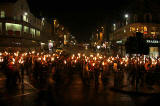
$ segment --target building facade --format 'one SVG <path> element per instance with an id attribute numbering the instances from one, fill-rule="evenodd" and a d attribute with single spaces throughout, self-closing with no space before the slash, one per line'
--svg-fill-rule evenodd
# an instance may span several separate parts
<path id="1" fill-rule="evenodd" d="M 127 11 L 127 14 L 124 15 L 124 20 L 121 22 L 123 26 L 118 27 L 118 24 L 113 24 L 113 28 L 112 26 L 113 31 L 110 35 L 109 40 L 113 42 L 118 44 L 119 51 L 116 53 L 123 55 L 125 55 L 125 49 L 124 45 L 126 41 L 129 36 L 135 36 L 136 32 L 140 32 L 143 33 L 144 37 L 149 45 L 150 47 L 150 55 L 153 56 L 159 56 L 159 51 L 160 51 L 159 47 L 160 35 L 160 9 L 158 5 L 150 0 L 135 0 L 135 1 L 131 3 L 125 11 Z"/>
<path id="2" fill-rule="evenodd" d="M 13 47 L 32 48 L 36 48 L 41 46 L 41 43 L 45 43 L 50 39 L 52 39 L 52 26 L 48 23 L 46 22 L 44 18 L 40 19 L 35 17 L 30 11 L 29 5 L 28 4 L 26 0 L 14 0 L 16 1 L 6 2 L 0 2 L 0 46 L 3 47 Z"/>

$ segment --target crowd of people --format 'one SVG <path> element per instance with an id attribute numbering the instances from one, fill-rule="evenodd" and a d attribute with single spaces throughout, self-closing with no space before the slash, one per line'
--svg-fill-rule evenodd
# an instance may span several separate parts
<path id="1" fill-rule="evenodd" d="M 90 85 L 91 81 L 95 81 L 95 86 L 99 86 L 99 80 L 101 79 L 104 85 L 105 86 L 106 86 L 110 79 L 110 76 L 113 76 L 114 80 L 114 87 L 123 87 L 125 81 L 124 80 L 125 74 L 127 77 L 127 84 L 133 85 L 133 87 L 136 83 L 136 87 L 140 86 L 144 86 L 145 83 L 149 85 L 152 85 L 159 82 L 160 81 L 157 73 L 159 72 L 160 68 L 160 58 L 156 58 L 144 56 L 135 56 L 129 57 L 127 56 L 123 57 L 119 57 L 118 55 L 115 57 L 111 56 L 109 57 L 99 54 L 101 53 L 91 54 L 87 55 L 83 53 L 72 54 L 60 53 L 55 53 L 49 54 L 41 52 L 37 52 L 33 51 L 26 53 L 22 53 L 18 51 L 13 53 L 9 53 L 5 51 L 0 53 L 0 58 L 1 68 L 2 72 L 6 75 L 6 83 L 9 87 L 14 85 L 14 86 L 18 84 L 24 84 L 24 76 L 27 75 L 28 81 L 33 82 L 36 84 L 40 84 L 41 87 L 48 83 L 48 78 L 52 79 L 55 83 L 55 84 L 59 84 L 64 83 L 69 80 L 72 80 L 72 76 L 74 72 L 78 72 L 81 73 L 81 77 L 85 85 Z"/>

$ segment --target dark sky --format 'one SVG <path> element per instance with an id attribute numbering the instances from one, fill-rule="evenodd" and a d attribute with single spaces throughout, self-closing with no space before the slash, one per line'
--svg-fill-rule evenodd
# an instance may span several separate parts
<path id="1" fill-rule="evenodd" d="M 104 23 L 102 22 L 108 23 L 110 23 L 105 21 L 106 18 L 111 18 L 121 9 L 119 8 L 123 8 L 130 0 L 111 0 L 110 2 L 107 0 L 105 1 L 107 2 L 96 0 L 97 1 L 91 0 L 93 1 L 81 0 L 82 1 L 76 0 L 72 1 L 66 0 L 65 1 L 61 0 L 41 0 L 40 2 L 40 0 L 36 2 L 36 0 L 28 0 L 31 10 L 34 14 L 39 15 L 40 13 L 41 12 L 43 16 L 51 18 L 57 18 L 60 22 L 62 24 L 69 29 L 70 32 L 74 35 L 75 35 L 78 40 L 87 40 L 91 37 L 91 33 L 96 27 L 99 23 Z"/>

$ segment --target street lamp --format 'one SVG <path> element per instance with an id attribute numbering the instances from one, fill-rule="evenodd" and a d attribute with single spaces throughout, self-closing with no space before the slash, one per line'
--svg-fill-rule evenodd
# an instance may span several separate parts
<path id="1" fill-rule="evenodd" d="M 116 29 L 116 24 L 113 24 L 113 28 L 115 32 Z"/>
<path id="2" fill-rule="evenodd" d="M 54 20 L 54 26 L 56 24 L 56 20 Z"/>
<path id="3" fill-rule="evenodd" d="M 29 14 L 26 12 L 23 14 L 26 16 Z"/>
<path id="4" fill-rule="evenodd" d="M 125 14 L 126 24 L 127 26 L 128 24 L 128 19 L 129 15 L 127 14 Z"/>
<path id="5" fill-rule="evenodd" d="M 44 26 L 44 22 L 45 18 L 43 16 L 41 23 L 41 27 Z"/>
<path id="6" fill-rule="evenodd" d="M 125 18 L 128 18 L 128 14 L 125 14 Z"/>

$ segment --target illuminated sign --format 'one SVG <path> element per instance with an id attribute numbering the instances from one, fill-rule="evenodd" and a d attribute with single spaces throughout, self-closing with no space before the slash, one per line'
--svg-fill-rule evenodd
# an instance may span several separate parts
<path id="1" fill-rule="evenodd" d="M 145 34 L 147 34 L 146 30 L 144 33 Z"/>
<path id="2" fill-rule="evenodd" d="M 147 43 L 154 43 L 155 44 L 160 43 L 160 41 L 156 40 L 146 40 Z"/>
<path id="3" fill-rule="evenodd" d="M 121 44 L 122 42 L 122 40 L 118 41 L 116 41 L 116 43 Z"/>

